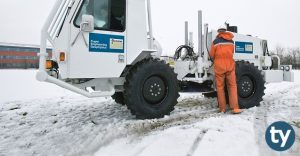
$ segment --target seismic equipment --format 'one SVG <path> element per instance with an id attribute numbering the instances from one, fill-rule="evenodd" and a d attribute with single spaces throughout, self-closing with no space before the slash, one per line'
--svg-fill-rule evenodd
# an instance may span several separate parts
<path id="1" fill-rule="evenodd" d="M 90 98 L 97 97 L 112 96 L 118 104 L 126 104 L 131 113 L 140 119 L 160 118 L 170 114 L 174 109 L 180 92 L 201 92 L 208 97 L 216 96 L 214 81 L 213 63 L 208 56 L 209 48 L 217 33 L 215 30 L 208 31 L 208 24 L 202 24 L 202 12 L 198 11 L 198 50 L 194 52 L 192 33 L 188 33 L 188 23 L 186 22 L 185 44 L 176 50 L 174 58 L 165 60 L 161 57 L 162 49 L 158 41 L 154 39 L 152 31 L 150 0 L 57 0 L 43 27 L 41 34 L 40 64 L 37 80 L 56 84 L 61 87 Z M 228 24 L 226 28 L 234 33 L 236 69 L 239 99 L 239 103 L 242 108 L 248 108 L 259 105 L 264 95 L 265 82 L 293 81 L 293 74 L 291 65 L 280 65 L 279 57 L 269 55 L 267 41 L 258 38 L 237 33 L 237 28 Z M 53 53 L 51 58 L 46 52 L 47 43 L 53 46 Z"/>

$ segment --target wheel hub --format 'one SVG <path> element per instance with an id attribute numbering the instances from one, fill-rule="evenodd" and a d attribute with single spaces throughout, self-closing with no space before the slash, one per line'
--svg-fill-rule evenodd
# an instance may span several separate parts
<path id="1" fill-rule="evenodd" d="M 243 76 L 240 81 L 241 82 L 239 88 L 239 94 L 242 98 L 246 98 L 251 96 L 252 95 L 253 95 L 255 87 L 254 89 L 254 83 L 250 77 L 248 76 Z"/>
<path id="2" fill-rule="evenodd" d="M 145 81 L 143 88 L 143 95 L 146 101 L 150 103 L 151 104 L 159 104 L 165 97 L 166 91 L 166 87 L 163 80 L 160 77 L 154 76 L 149 78 Z"/>

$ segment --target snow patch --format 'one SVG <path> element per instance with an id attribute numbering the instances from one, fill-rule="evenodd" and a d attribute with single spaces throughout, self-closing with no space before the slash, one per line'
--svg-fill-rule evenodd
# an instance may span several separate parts
<path id="1" fill-rule="evenodd" d="M 69 91 L 52 84 L 44 82 L 40 82 L 36 80 L 35 76 L 37 71 L 35 70 L 0 70 L 0 87 L 1 85 L 0 94 L 0 102 L 2 103 L 12 101 L 17 101 L 34 99 L 49 98 L 58 97 L 72 96 L 77 95 Z"/>
<path id="2" fill-rule="evenodd" d="M 112 155 L 116 156 L 131 155 L 147 156 L 154 155 L 160 156 L 171 155 L 176 155 L 180 156 L 185 155 L 226 155 L 239 156 L 243 155 L 248 156 L 258 156 L 258 147 L 257 147 L 254 139 L 255 135 L 253 128 L 252 118 L 248 116 L 243 118 L 239 116 L 226 116 L 224 117 L 215 117 L 207 119 L 202 122 L 198 122 L 191 125 L 187 125 L 172 127 L 165 130 L 151 133 L 144 136 L 133 136 L 120 139 L 113 142 L 108 146 L 102 147 L 99 151 L 95 153 L 95 156 L 108 156 Z M 251 152 L 244 152 L 251 148 Z"/>

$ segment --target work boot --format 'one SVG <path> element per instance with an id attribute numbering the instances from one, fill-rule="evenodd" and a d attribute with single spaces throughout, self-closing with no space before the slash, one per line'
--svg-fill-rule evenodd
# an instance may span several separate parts
<path id="1" fill-rule="evenodd" d="M 243 112 L 239 109 L 233 109 L 232 112 L 232 114 L 239 114 Z"/>
<path id="2" fill-rule="evenodd" d="M 226 109 L 220 109 L 219 112 L 222 113 L 226 113 Z"/>

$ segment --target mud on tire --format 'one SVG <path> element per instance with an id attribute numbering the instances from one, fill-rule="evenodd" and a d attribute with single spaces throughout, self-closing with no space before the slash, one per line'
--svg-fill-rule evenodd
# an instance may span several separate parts
<path id="1" fill-rule="evenodd" d="M 134 116 L 135 114 L 138 119 L 146 119 L 161 118 L 165 116 L 170 114 L 170 112 L 174 110 L 174 106 L 177 104 L 177 100 L 179 96 L 178 92 L 179 88 L 177 84 L 177 76 L 174 72 L 173 69 L 162 61 L 155 59 L 150 58 L 142 61 L 138 63 L 131 69 L 129 73 L 126 77 L 126 81 L 124 87 L 124 100 L 128 108 Z"/>
<path id="2" fill-rule="evenodd" d="M 112 98 L 113 99 L 114 99 L 116 103 L 123 105 L 125 105 L 124 99 L 124 95 L 123 92 L 115 92 L 115 94 L 111 96 Z"/>

